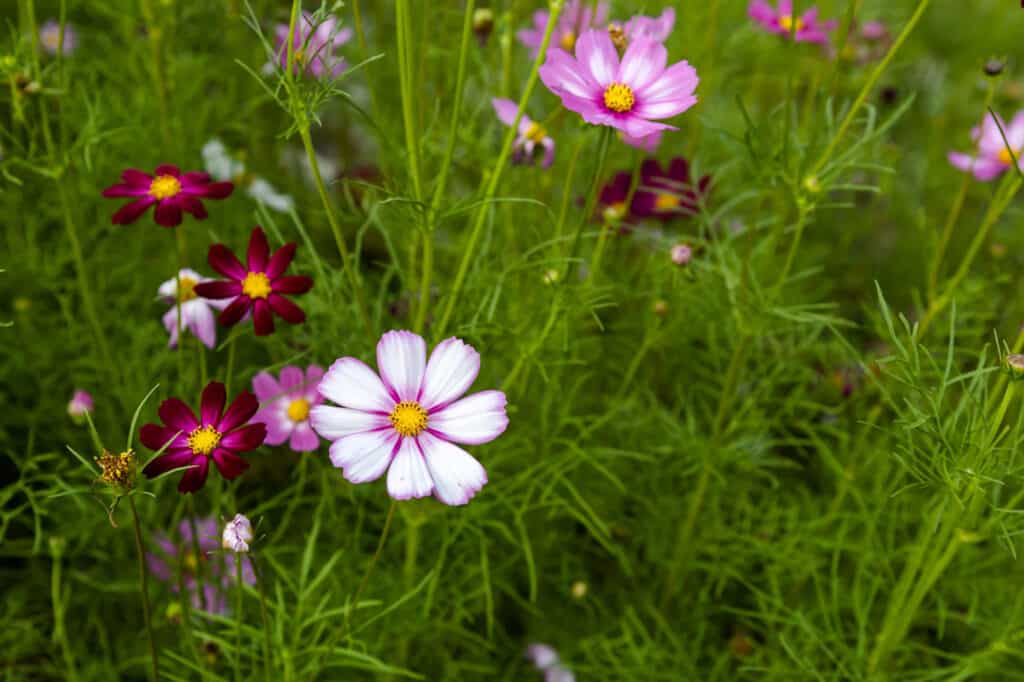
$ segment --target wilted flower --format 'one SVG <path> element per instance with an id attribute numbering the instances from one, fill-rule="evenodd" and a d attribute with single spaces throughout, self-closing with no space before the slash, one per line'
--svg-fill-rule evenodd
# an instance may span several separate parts
<path id="1" fill-rule="evenodd" d="M 971 137 L 978 147 L 977 157 L 957 152 L 950 152 L 948 158 L 952 165 L 961 170 L 971 172 L 979 181 L 990 181 L 998 177 L 1012 166 L 1015 156 L 1019 168 L 1024 169 L 1024 159 L 1020 156 L 1024 149 L 1024 109 L 1016 114 L 1008 127 L 998 114 L 986 115 L 981 125 L 971 130 Z"/>
<path id="2" fill-rule="evenodd" d="M 276 446 L 288 441 L 291 449 L 297 452 L 306 452 L 316 450 L 321 442 L 309 422 L 309 414 L 312 407 L 322 403 L 323 399 L 317 389 L 325 371 L 320 366 L 311 365 L 305 370 L 290 365 L 281 369 L 279 381 L 267 372 L 260 372 L 253 379 L 253 390 L 260 402 L 260 409 L 253 418 L 253 422 L 264 423 L 267 427 L 266 445 Z"/>
<path id="3" fill-rule="evenodd" d="M 344 58 L 334 52 L 350 40 L 353 34 L 352 29 L 340 27 L 340 21 L 335 17 L 329 16 L 317 26 L 313 15 L 304 11 L 296 22 L 293 38 L 293 68 L 296 73 L 307 72 L 318 78 L 326 74 L 334 78 L 339 76 L 348 68 Z M 276 44 L 275 53 L 282 69 L 287 68 L 288 58 L 287 46 L 289 30 L 289 24 L 278 24 L 276 28 Z"/>
<path id="4" fill-rule="evenodd" d="M 559 17 L 552 36 L 551 46 L 556 45 L 567 51 L 573 50 L 578 37 L 590 29 L 603 29 L 606 25 L 609 5 L 607 0 L 599 0 L 593 10 L 587 0 L 568 0 Z M 522 44 L 530 49 L 531 56 L 536 56 L 543 41 L 550 13 L 544 10 L 539 10 L 533 13 L 534 29 L 519 30 L 516 35 Z"/>
<path id="5" fill-rule="evenodd" d="M 285 296 L 306 293 L 313 285 L 313 280 L 306 276 L 283 276 L 295 255 L 296 243 L 287 243 L 271 255 L 266 237 L 258 225 L 251 234 L 247 252 L 247 265 L 243 266 L 230 250 L 224 244 L 215 244 L 209 248 L 208 261 L 212 268 L 229 279 L 196 284 L 195 291 L 201 296 L 211 299 L 234 299 L 220 314 L 219 321 L 223 326 L 233 326 L 249 312 L 253 312 L 255 335 L 268 335 L 274 331 L 274 313 L 293 325 L 305 321 L 305 313 Z"/>
<path id="6" fill-rule="evenodd" d="M 116 455 L 104 449 L 99 457 L 94 458 L 101 469 L 100 480 L 109 485 L 126 490 L 133 488 L 135 484 L 137 462 L 135 454 L 131 449 Z"/>
<path id="7" fill-rule="evenodd" d="M 832 20 L 822 22 L 818 20 L 818 8 L 812 6 L 799 17 L 793 17 L 792 0 L 778 0 L 778 10 L 765 0 L 752 0 L 748 8 L 749 17 L 769 32 L 787 37 L 792 36 L 796 42 L 807 42 L 823 44 L 828 43 L 828 33 L 835 29 L 837 22 Z"/>
<path id="8" fill-rule="evenodd" d="M 525 656 L 538 670 L 544 673 L 544 682 L 575 682 L 575 676 L 569 669 L 562 665 L 557 651 L 548 645 L 541 643 L 529 644 L 526 650 Z"/>
<path id="9" fill-rule="evenodd" d="M 79 423 L 84 422 L 85 414 L 93 412 L 94 406 L 93 397 L 87 391 L 80 389 L 76 389 L 67 407 L 67 412 L 72 419 Z"/>
<path id="10" fill-rule="evenodd" d="M 169 347 L 173 348 L 177 347 L 179 336 L 178 322 L 179 318 L 179 300 L 181 326 L 190 332 L 206 346 L 212 349 L 216 341 L 216 323 L 214 309 L 221 310 L 228 304 L 221 301 L 215 301 L 200 297 L 195 290 L 197 284 L 213 280 L 202 276 L 188 268 L 179 271 L 179 275 L 166 281 L 158 288 L 158 294 L 164 302 L 172 304 L 169 310 L 162 316 L 162 322 L 169 334 Z"/>
<path id="11" fill-rule="evenodd" d="M 530 119 L 524 112 L 519 121 L 517 130 L 518 135 L 514 143 L 512 159 L 514 163 L 530 163 L 537 157 L 535 153 L 542 147 L 544 151 L 542 165 L 546 168 L 552 166 L 555 146 L 553 140 L 542 125 Z M 510 99 L 492 98 L 492 105 L 499 119 L 507 126 L 512 126 L 515 121 L 518 105 Z"/>
<path id="12" fill-rule="evenodd" d="M 161 455 L 150 461 L 142 472 L 151 479 L 173 469 L 187 467 L 178 486 L 181 493 L 194 493 L 206 483 L 210 458 L 225 479 L 232 480 L 242 474 L 250 466 L 238 453 L 255 449 L 265 441 L 267 427 L 261 423 L 248 423 L 259 407 L 258 399 L 249 391 L 242 391 L 225 410 L 226 392 L 224 384 L 212 381 L 204 388 L 201 399 L 200 414 L 198 419 L 189 407 L 178 398 L 169 398 L 161 403 L 158 412 L 164 425 L 148 423 L 140 429 L 140 441 L 149 449 L 157 451 L 170 444 Z"/>
<path id="13" fill-rule="evenodd" d="M 453 443 L 482 444 L 497 438 L 507 428 L 506 397 L 501 391 L 489 390 L 462 397 L 477 377 L 480 366 L 480 354 L 458 338 L 448 338 L 436 346 L 427 362 L 424 338 L 407 331 L 387 331 L 377 345 L 377 360 L 380 376 L 357 358 L 345 357 L 335 361 L 320 384 L 320 393 L 341 407 L 321 405 L 310 410 L 313 427 L 322 437 L 334 441 L 330 448 L 330 460 L 352 484 L 373 481 L 387 472 L 387 490 L 394 499 L 421 498 L 432 494 L 449 506 L 466 504 L 487 482 L 486 472 L 477 460 Z"/>
<path id="14" fill-rule="evenodd" d="M 229 182 L 214 182 L 207 173 L 193 171 L 182 174 L 175 165 L 160 165 L 155 170 L 155 177 L 135 169 L 127 169 L 122 174 L 123 182 L 107 188 L 101 194 L 107 198 L 133 198 L 112 216 L 112 224 L 130 224 L 139 218 L 150 206 L 155 204 L 154 219 L 157 224 L 166 227 L 173 227 L 182 223 L 183 211 L 190 213 L 197 219 L 205 219 L 208 215 L 201 199 L 224 199 L 232 193 L 234 186 Z"/>
<path id="15" fill-rule="evenodd" d="M 237 553 L 245 553 L 249 551 L 249 545 L 252 541 L 254 536 L 252 526 L 250 520 L 242 514 L 237 513 L 233 519 L 225 525 L 222 535 L 222 547 L 227 550 Z"/>
<path id="16" fill-rule="evenodd" d="M 247 175 L 244 163 L 230 155 L 222 141 L 215 138 L 207 142 L 201 150 L 206 169 L 214 179 L 223 181 L 230 180 L 241 186 L 247 194 L 258 202 L 280 212 L 289 212 L 294 208 L 294 202 L 291 196 L 278 192 L 265 178 Z"/>
<path id="17" fill-rule="evenodd" d="M 639 38 L 631 42 L 621 60 L 607 32 L 590 30 L 582 35 L 576 45 L 575 58 L 557 47 L 549 51 L 546 62 L 540 69 L 540 78 L 553 93 L 560 97 L 565 107 L 578 113 L 589 123 L 614 127 L 633 137 L 645 137 L 660 130 L 676 128 L 650 120 L 672 117 L 692 107 L 698 101 L 694 93 L 699 80 L 695 69 L 684 60 L 666 68 L 667 52 L 662 44 L 646 38 Z"/>
<path id="18" fill-rule="evenodd" d="M 673 263 L 680 266 L 688 264 L 692 257 L 692 248 L 688 245 L 684 243 L 680 243 L 673 246 L 670 251 L 670 256 Z"/>
<path id="19" fill-rule="evenodd" d="M 710 184 L 710 175 L 705 175 L 694 185 L 690 177 L 688 161 L 684 158 L 678 157 L 671 160 L 667 169 L 663 169 L 657 160 L 651 159 L 644 161 L 641 167 L 640 185 L 635 195 L 632 210 L 639 217 L 668 221 L 681 216 L 691 216 L 699 212 L 702 198 L 707 191 Z"/>
<path id="20" fill-rule="evenodd" d="M 61 38 L 59 22 L 50 18 L 39 27 L 39 39 L 41 48 L 50 55 L 56 55 L 58 51 L 65 55 L 72 53 L 77 48 L 78 42 L 77 32 L 69 22 L 64 24 L 63 41 Z"/>

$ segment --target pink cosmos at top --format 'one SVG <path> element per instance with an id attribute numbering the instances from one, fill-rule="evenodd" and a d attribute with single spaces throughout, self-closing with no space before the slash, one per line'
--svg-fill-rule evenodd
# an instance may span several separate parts
<path id="1" fill-rule="evenodd" d="M 634 138 L 642 138 L 673 126 L 651 120 L 669 118 L 689 109 L 698 101 L 695 92 L 699 80 L 695 69 L 684 60 L 667 67 L 667 50 L 661 43 L 645 38 L 638 38 L 630 43 L 621 59 L 607 32 L 592 30 L 584 33 L 576 43 L 575 58 L 561 49 L 549 49 L 546 63 L 540 69 L 540 79 L 551 91 L 560 97 L 565 107 L 578 113 L 589 123 L 614 127 Z"/>
<path id="2" fill-rule="evenodd" d="M 553 140 L 542 125 L 532 120 L 524 112 L 519 120 L 517 131 L 518 135 L 514 143 L 512 159 L 514 163 L 531 163 L 534 159 L 539 146 L 544 149 L 542 165 L 545 169 L 552 166 L 555 146 Z M 512 126 L 515 121 L 518 105 L 510 99 L 492 98 L 492 105 L 499 119 L 507 126 Z"/>
<path id="3" fill-rule="evenodd" d="M 640 15 L 634 16 L 624 24 L 623 31 L 628 42 L 640 38 L 645 38 L 659 42 L 665 42 L 673 30 L 675 18 L 675 10 L 671 7 L 667 7 L 659 17 L 651 17 Z"/>
<path id="4" fill-rule="evenodd" d="M 797 18 L 793 16 L 792 0 L 778 0 L 778 10 L 765 0 L 752 0 L 748 8 L 748 14 L 750 18 L 769 32 L 787 37 L 792 36 L 796 42 L 807 42 L 823 44 L 828 43 L 828 34 L 838 26 L 836 20 L 818 21 L 818 7 L 812 6 Z"/>
<path id="5" fill-rule="evenodd" d="M 340 406 L 318 405 L 309 414 L 315 431 L 331 441 L 330 460 L 352 484 L 373 481 L 387 472 L 387 489 L 392 498 L 400 500 L 435 495 L 443 504 L 464 505 L 487 483 L 487 473 L 478 461 L 455 444 L 482 444 L 495 439 L 507 428 L 506 397 L 501 391 L 489 390 L 462 397 L 477 377 L 480 366 L 480 353 L 459 339 L 451 337 L 438 344 L 427 361 L 425 341 L 419 335 L 406 331 L 385 332 L 377 346 L 377 360 L 380 376 L 356 357 L 344 357 L 335 361 L 319 385 L 321 395 Z"/>
<path id="6" fill-rule="evenodd" d="M 1000 176 L 1013 165 L 1014 156 L 1019 168 L 1024 171 L 1024 161 L 1021 156 L 1024 151 L 1024 110 L 1017 112 L 1008 127 L 998 114 L 986 116 L 981 125 L 971 130 L 971 138 L 977 144 L 978 152 L 976 157 L 958 152 L 951 152 L 948 157 L 951 164 L 958 169 L 972 173 L 979 181 L 990 181 Z"/>
<path id="7" fill-rule="evenodd" d="M 550 45 L 556 45 L 567 51 L 573 49 L 579 36 L 586 31 L 592 29 L 606 29 L 609 5 L 607 0 L 600 0 L 593 9 L 586 0 L 567 0 L 554 29 Z M 533 13 L 534 29 L 519 30 L 516 35 L 520 42 L 530 49 L 531 56 L 536 56 L 542 44 L 550 14 L 544 10 L 539 10 Z"/>
<path id="8" fill-rule="evenodd" d="M 333 79 L 339 76 L 347 69 L 347 63 L 343 57 L 335 55 L 335 51 L 350 40 L 353 34 L 352 30 L 348 28 L 341 29 L 339 19 L 329 16 L 317 26 L 314 16 L 308 12 L 303 12 L 296 22 L 293 38 L 293 68 L 296 73 L 306 72 L 318 78 L 328 73 Z M 276 43 L 275 54 L 282 69 L 287 69 L 288 57 L 287 44 L 290 24 L 277 24 L 275 39 Z"/>

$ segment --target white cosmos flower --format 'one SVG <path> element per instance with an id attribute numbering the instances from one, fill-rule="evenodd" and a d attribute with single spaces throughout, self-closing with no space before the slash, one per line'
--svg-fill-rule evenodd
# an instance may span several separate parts
<path id="1" fill-rule="evenodd" d="M 169 346 L 173 348 L 177 346 L 179 336 L 178 321 L 179 317 L 177 301 L 181 301 L 180 319 L 182 327 L 190 332 L 209 348 L 214 348 L 216 340 L 216 317 L 214 310 L 222 310 L 230 301 L 213 300 L 200 297 L 194 290 L 197 283 L 213 281 L 188 268 L 179 271 L 178 276 L 170 279 L 161 284 L 158 290 L 159 297 L 166 302 L 172 304 L 169 310 L 164 314 L 162 321 L 170 336 Z M 178 294 L 178 282 L 180 278 L 182 293 Z"/>
<path id="2" fill-rule="evenodd" d="M 241 186 L 250 197 L 274 210 L 284 213 L 291 211 L 294 206 L 294 201 L 290 196 L 279 192 L 263 177 L 246 177 L 245 172 L 245 164 L 231 155 L 221 140 L 214 138 L 207 142 L 201 150 L 206 170 L 217 181 L 232 181 Z"/>
<path id="3" fill-rule="evenodd" d="M 454 336 L 438 344 L 427 362 L 425 341 L 419 335 L 406 331 L 385 332 L 377 346 L 377 360 L 380 376 L 356 357 L 344 357 L 335 361 L 319 385 L 320 395 L 340 406 L 320 405 L 311 409 L 310 418 L 314 429 L 324 438 L 332 441 L 330 459 L 353 484 L 373 481 L 387 472 L 387 490 L 394 499 L 421 498 L 432 494 L 447 505 L 465 505 L 488 480 L 483 465 L 456 444 L 483 444 L 496 438 L 507 428 L 506 397 L 501 391 L 487 390 L 462 398 L 480 372 L 480 353 Z"/>

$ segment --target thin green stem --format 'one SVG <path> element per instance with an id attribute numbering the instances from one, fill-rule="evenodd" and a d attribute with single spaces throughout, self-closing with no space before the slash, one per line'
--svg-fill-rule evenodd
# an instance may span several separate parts
<path id="1" fill-rule="evenodd" d="M 345 625 L 345 633 L 349 632 L 351 614 L 358 606 L 358 601 L 369 582 L 370 577 L 381 554 L 387 538 L 394 513 L 397 506 L 397 500 L 392 500 L 388 510 L 384 524 L 377 545 L 375 552 L 370 561 L 362 578 L 349 608 L 346 612 Z"/>
<path id="2" fill-rule="evenodd" d="M 932 303 L 937 295 L 938 281 L 945 252 L 962 209 L 971 180 L 971 175 L 965 173 L 940 237 L 936 252 L 928 274 L 928 303 Z"/>
<path id="3" fill-rule="evenodd" d="M 154 82 L 156 86 L 160 111 L 161 130 L 166 153 L 171 142 L 172 138 L 170 125 L 168 88 L 163 60 L 163 28 L 156 23 L 157 14 L 154 9 L 152 0 L 142 0 L 142 9 L 151 48 L 151 54 Z"/>
<path id="4" fill-rule="evenodd" d="M 574 251 L 580 239 L 584 226 L 593 214 L 600 191 L 601 179 L 612 132 L 611 128 L 605 128 L 602 132 L 602 138 L 599 144 L 597 158 L 598 159 L 589 193 L 586 207 L 579 224 L 574 240 Z M 613 229 L 617 229 L 617 222 L 604 220 L 599 235 L 591 263 L 590 281 L 595 284 L 599 277 L 603 256 L 608 238 Z M 624 211 L 628 213 L 635 189 L 636 181 L 639 175 L 640 157 L 638 156 L 632 176 L 630 188 L 627 194 Z M 571 253 L 569 262 L 567 266 L 566 281 L 568 281 L 575 255 Z"/>
<path id="5" fill-rule="evenodd" d="M 261 618 L 264 635 L 263 647 L 265 676 L 268 682 L 272 679 L 271 675 L 272 663 L 272 651 L 273 651 L 270 627 L 266 604 L 264 577 L 259 567 L 257 557 L 251 553 L 250 558 L 253 567 L 260 603 Z"/>
<path id="6" fill-rule="evenodd" d="M 365 60 L 369 58 L 369 51 L 365 37 L 359 0 L 352 0 L 351 4 L 356 37 L 362 59 Z M 367 78 L 365 81 L 370 94 L 371 104 L 371 109 L 375 120 L 379 120 L 379 108 L 374 78 Z"/>
<path id="7" fill-rule="evenodd" d="M 62 553 L 57 550 L 52 552 L 51 585 L 51 598 L 54 621 L 54 637 L 59 644 L 64 662 L 66 672 L 68 679 L 73 681 L 79 679 L 72 649 L 68 640 L 65 622 L 66 605 L 63 600 L 62 562 Z"/>
<path id="8" fill-rule="evenodd" d="M 408 0 L 396 0 L 395 6 L 396 16 L 396 34 L 402 108 L 410 177 L 412 182 L 414 199 L 419 202 L 423 196 L 420 174 L 419 149 L 420 141 L 417 132 L 413 98 L 414 89 L 413 65 L 410 60 L 413 44 L 413 38 L 409 23 L 409 11 Z"/>
<path id="9" fill-rule="evenodd" d="M 772 290 L 771 298 L 774 300 L 778 295 L 783 287 L 795 261 L 795 258 L 801 244 L 803 233 L 806 225 L 808 213 L 806 209 L 801 208 L 798 215 L 797 224 L 783 266 Z"/>
<path id="10" fill-rule="evenodd" d="M 240 337 L 236 337 L 231 340 L 228 346 L 228 355 L 226 363 L 224 384 L 226 393 L 230 396 L 235 360 L 236 350 L 236 346 Z"/>
<path id="11" fill-rule="evenodd" d="M 133 496 L 127 496 L 132 513 L 140 580 L 140 594 L 142 599 L 144 620 L 150 647 L 150 655 L 152 666 L 152 676 L 153 682 L 159 682 L 160 678 L 159 669 L 158 651 L 152 627 L 151 610 L 148 593 L 147 572 L 144 547 L 141 530 L 141 524 Z"/>
<path id="12" fill-rule="evenodd" d="M 234 661 L 236 681 L 240 682 L 242 678 L 241 670 L 242 640 L 243 601 L 245 585 L 243 578 L 242 558 L 241 553 L 235 553 L 236 581 L 236 601 L 235 624 L 235 654 Z"/>

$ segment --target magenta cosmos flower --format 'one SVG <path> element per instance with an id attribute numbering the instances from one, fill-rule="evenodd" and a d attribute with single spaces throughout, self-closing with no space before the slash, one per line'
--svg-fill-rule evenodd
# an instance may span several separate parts
<path id="1" fill-rule="evenodd" d="M 387 472 L 387 489 L 392 498 L 401 500 L 435 495 L 443 504 L 464 505 L 488 482 L 486 472 L 478 461 L 453 443 L 482 444 L 497 438 L 507 428 L 506 397 L 501 391 L 487 390 L 462 398 L 479 373 L 480 357 L 475 349 L 454 337 L 438 343 L 427 362 L 424 338 L 407 331 L 391 331 L 384 334 L 377 345 L 377 360 L 380 376 L 357 358 L 345 357 L 335 361 L 320 384 L 320 393 L 341 407 L 321 405 L 310 410 L 313 427 L 322 437 L 334 441 L 330 448 L 331 461 L 352 484 L 373 481 Z"/>
<path id="2" fill-rule="evenodd" d="M 147 552 L 146 557 L 150 573 L 159 580 L 168 584 L 173 593 L 179 591 L 179 570 L 193 608 L 214 614 L 223 615 L 228 613 L 228 595 L 232 585 L 238 582 L 238 573 L 235 556 L 219 552 L 217 519 L 206 517 L 192 520 L 184 519 L 177 525 L 177 538 L 173 539 L 162 532 L 154 533 L 154 541 L 158 548 L 157 552 Z M 243 555 L 241 577 L 246 584 L 255 585 L 256 579 L 252 565 L 248 558 Z M 192 530 L 193 522 L 196 529 L 196 538 L 193 542 Z M 195 550 L 197 545 L 199 549 L 198 556 Z"/>
<path id="3" fill-rule="evenodd" d="M 81 389 L 75 390 L 71 399 L 68 404 L 67 409 L 68 414 L 76 421 L 84 420 L 85 414 L 93 412 L 94 406 L 94 400 L 90 393 Z"/>
<path id="4" fill-rule="evenodd" d="M 673 30 L 675 18 L 675 10 L 671 7 L 667 7 L 659 17 L 651 17 L 640 15 L 634 16 L 623 25 L 623 30 L 627 41 L 631 42 L 639 38 L 644 38 L 663 43 L 667 40 Z"/>
<path id="5" fill-rule="evenodd" d="M 752 0 L 748 8 L 749 17 L 769 32 L 787 37 L 793 35 L 796 42 L 807 42 L 823 44 L 828 43 L 828 33 L 835 29 L 837 22 L 832 20 L 822 22 L 818 21 L 818 7 L 811 7 L 799 17 L 793 18 L 792 0 L 778 0 L 778 10 L 765 0 Z"/>
<path id="6" fill-rule="evenodd" d="M 684 158 L 678 157 L 671 160 L 667 169 L 663 169 L 657 160 L 651 159 L 646 160 L 642 163 L 640 184 L 634 198 L 631 209 L 639 218 L 654 218 L 666 222 L 681 216 L 692 216 L 699 212 L 701 202 L 710 185 L 710 175 L 704 175 L 695 185 L 691 180 L 688 161 Z"/>
<path id="7" fill-rule="evenodd" d="M 201 199 L 224 199 L 232 193 L 234 187 L 231 182 L 213 182 L 207 173 L 193 171 L 182 174 L 175 165 L 161 165 L 156 168 L 153 176 L 135 169 L 127 169 L 122 174 L 122 183 L 106 188 L 101 194 L 107 198 L 133 198 L 112 216 L 112 224 L 130 224 L 139 218 L 150 206 L 155 204 L 154 219 L 157 224 L 166 227 L 173 227 L 181 224 L 184 210 L 200 220 L 207 218 L 207 213 Z"/>
<path id="8" fill-rule="evenodd" d="M 666 69 L 667 53 L 663 44 L 644 38 L 639 38 L 629 44 L 621 60 L 607 32 L 590 30 L 582 35 L 576 45 L 575 58 L 558 48 L 549 51 L 546 63 L 540 69 L 540 76 L 545 85 L 560 98 L 567 108 L 578 113 L 589 123 L 614 127 L 633 137 L 644 137 L 664 129 L 676 129 L 669 125 L 649 120 L 669 118 L 687 110 L 698 101 L 694 93 L 698 83 L 697 71 L 684 60 Z"/>
<path id="9" fill-rule="evenodd" d="M 607 21 L 609 4 L 606 0 L 600 0 L 592 10 L 590 1 L 585 0 L 567 0 L 553 32 L 551 45 L 556 45 L 567 51 L 572 50 L 575 46 L 577 38 L 590 29 L 605 29 Z M 520 42 L 530 49 L 531 56 L 536 56 L 542 43 L 550 13 L 544 10 L 538 10 L 533 15 L 533 29 L 519 30 L 516 35 Z"/>
<path id="10" fill-rule="evenodd" d="M 279 381 L 267 372 L 260 372 L 253 379 L 253 390 L 260 402 L 260 409 L 253 418 L 254 422 L 264 423 L 268 429 L 265 444 L 275 446 L 288 441 L 291 449 L 296 452 L 306 452 L 316 450 L 320 443 L 319 438 L 310 425 L 309 416 L 311 408 L 324 402 L 317 389 L 325 371 L 320 366 L 310 365 L 305 371 L 292 365 L 282 368 Z"/>
<path id="11" fill-rule="evenodd" d="M 169 347 L 176 348 L 178 344 L 179 334 L 178 322 L 179 318 L 179 300 L 181 326 L 190 332 L 206 346 L 212 349 L 216 341 L 216 319 L 214 311 L 224 309 L 226 302 L 210 300 L 199 296 L 195 290 L 197 284 L 211 280 L 188 268 L 179 271 L 179 275 L 166 281 L 157 289 L 160 299 L 172 305 L 162 318 L 162 322 L 169 334 Z M 180 280 L 180 293 L 178 288 Z"/>
<path id="12" fill-rule="evenodd" d="M 1016 157 L 1020 169 L 1024 170 L 1024 160 L 1021 155 L 1024 150 L 1024 110 L 1017 112 L 1008 127 L 1001 117 L 995 118 L 991 114 L 986 116 L 980 126 L 971 130 L 971 138 L 977 144 L 978 152 L 976 157 L 957 152 L 951 152 L 948 157 L 951 164 L 958 169 L 972 173 L 979 181 L 990 181 L 1000 176 L 1013 165 L 1013 158 Z"/>
<path id="13" fill-rule="evenodd" d="M 544 151 L 542 165 L 545 169 L 552 166 L 555 146 L 553 140 L 542 125 L 531 120 L 524 112 L 520 118 L 517 131 L 518 135 L 514 143 L 512 159 L 514 163 L 530 163 L 536 158 L 535 154 L 542 147 Z M 515 121 L 518 105 L 509 99 L 493 98 L 492 105 L 499 119 L 507 126 L 512 126 Z"/>
<path id="14" fill-rule="evenodd" d="M 77 48 L 78 42 L 77 33 L 71 23 L 65 23 L 62 41 L 59 21 L 49 19 L 42 24 L 39 29 L 39 39 L 41 48 L 49 55 L 56 55 L 59 51 L 64 55 L 70 54 Z"/>
<path id="15" fill-rule="evenodd" d="M 243 390 L 225 410 L 226 392 L 224 384 L 212 381 L 203 389 L 199 419 L 185 403 L 174 397 L 161 402 L 158 413 L 164 425 L 147 423 L 140 429 L 140 440 L 145 447 L 157 451 L 170 443 L 166 450 L 143 469 L 145 476 L 152 478 L 173 469 L 189 466 L 179 483 L 178 490 L 183 493 L 193 493 L 204 486 L 208 473 L 209 459 L 213 460 L 224 479 L 232 480 L 242 474 L 250 465 L 238 453 L 253 450 L 263 443 L 268 433 L 263 423 L 248 423 L 260 407 L 256 396 Z"/>
<path id="16" fill-rule="evenodd" d="M 234 298 L 221 313 L 219 319 L 222 325 L 231 326 L 240 321 L 248 312 L 252 310 L 256 335 L 268 335 L 274 331 L 273 313 L 292 324 L 302 323 L 305 319 L 304 312 L 284 296 L 306 293 L 313 285 L 313 280 L 306 276 L 283 276 L 295 255 L 296 243 L 287 243 L 271 255 L 265 233 L 258 225 L 251 234 L 247 252 L 247 265 L 243 266 L 231 251 L 224 244 L 215 244 L 209 248 L 208 261 L 212 268 L 230 280 L 199 283 L 194 289 L 198 295 L 211 299 Z"/>
<path id="17" fill-rule="evenodd" d="M 303 12 L 301 17 L 297 20 L 293 37 L 293 66 L 295 73 L 306 72 L 318 78 L 328 73 L 332 78 L 340 76 L 348 67 L 344 58 L 335 54 L 335 51 L 350 40 L 353 34 L 350 28 L 340 28 L 340 20 L 330 15 L 324 21 L 317 25 L 312 14 Z M 289 24 L 277 24 L 276 33 L 276 52 L 281 69 L 286 69 L 288 60 L 287 47 Z"/>

